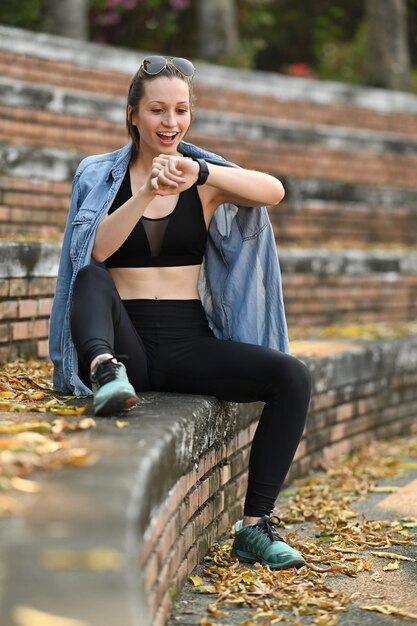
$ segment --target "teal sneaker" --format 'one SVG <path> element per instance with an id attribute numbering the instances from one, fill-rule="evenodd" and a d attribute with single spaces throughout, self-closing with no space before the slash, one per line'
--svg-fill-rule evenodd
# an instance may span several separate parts
<path id="1" fill-rule="evenodd" d="M 240 561 L 250 563 L 260 562 L 263 565 L 267 565 L 272 569 L 276 569 L 299 568 L 305 565 L 305 561 L 301 554 L 296 550 L 288 545 L 278 533 L 279 518 L 275 516 L 264 516 L 259 522 L 242 527 L 242 521 L 235 523 L 235 536 L 232 548 L 232 554 L 237 557 Z"/>
<path id="2" fill-rule="evenodd" d="M 110 358 L 99 362 L 93 371 L 90 376 L 94 395 L 93 406 L 94 414 L 100 416 L 109 416 L 136 405 L 139 401 L 134 389 L 127 377 L 125 366 L 119 362 Z"/>

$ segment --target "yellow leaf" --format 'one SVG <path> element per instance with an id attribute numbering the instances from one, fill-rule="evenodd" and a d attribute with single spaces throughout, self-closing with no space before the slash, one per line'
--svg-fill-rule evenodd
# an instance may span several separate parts
<path id="1" fill-rule="evenodd" d="M 54 614 L 48 613 L 29 607 L 22 606 L 18 606 L 13 609 L 13 619 L 17 626 L 90 626 L 87 622 L 60 616 Z"/>
<path id="2" fill-rule="evenodd" d="M 415 558 L 405 556 L 390 552 L 374 551 L 372 551 L 371 554 L 378 557 L 395 559 L 396 560 L 402 560 L 407 561 L 416 562 Z"/>
<path id="3" fill-rule="evenodd" d="M 412 620 L 417 621 L 417 615 L 408 612 L 399 608 L 389 605 L 373 605 L 371 606 L 360 606 L 360 608 L 366 610 L 379 612 L 386 615 L 396 615 L 400 616 L 405 617 Z"/>
<path id="4" fill-rule="evenodd" d="M 383 567 L 383 570 L 386 571 L 391 571 L 399 569 L 399 561 L 397 560 L 393 561 L 395 562 L 390 563 L 386 566 Z"/>
<path id="5" fill-rule="evenodd" d="M 129 424 L 129 422 L 120 420 L 116 420 L 116 426 L 119 428 L 124 428 L 128 426 Z"/>
<path id="6" fill-rule="evenodd" d="M 67 416 L 68 415 L 79 415 L 85 412 L 86 408 L 86 406 L 82 407 L 68 406 L 69 407 L 64 406 L 66 407 L 50 407 L 48 410 L 54 414 Z"/>
<path id="7" fill-rule="evenodd" d="M 200 576 L 196 575 L 195 576 L 189 577 L 189 581 L 195 586 L 199 586 L 202 585 L 203 581 L 203 580 Z"/>
<path id="8" fill-rule="evenodd" d="M 8 434 L 19 433 L 28 431 L 41 432 L 47 432 L 51 431 L 51 425 L 47 422 L 41 422 L 37 421 L 29 422 L 24 422 L 18 423 L 10 421 L 0 422 L 0 434 Z"/>
<path id="9" fill-rule="evenodd" d="M 398 465 L 400 468 L 413 469 L 417 469 L 417 462 L 400 462 Z"/>
<path id="10" fill-rule="evenodd" d="M 40 491 L 40 487 L 39 483 L 31 480 L 23 479 L 17 476 L 10 478 L 10 483 L 13 488 L 20 491 L 28 493 L 36 493 Z"/>
<path id="11" fill-rule="evenodd" d="M 58 570 L 76 570 L 99 571 L 119 571 L 125 568 L 126 564 L 126 558 L 124 554 L 117 550 L 102 548 L 98 548 L 85 551 L 55 550 L 46 550 L 41 557 L 42 563 L 47 569 Z"/>
<path id="12" fill-rule="evenodd" d="M 78 424 L 78 428 L 82 430 L 93 428 L 95 428 L 97 424 L 96 425 L 96 421 L 92 418 L 83 418 Z"/>

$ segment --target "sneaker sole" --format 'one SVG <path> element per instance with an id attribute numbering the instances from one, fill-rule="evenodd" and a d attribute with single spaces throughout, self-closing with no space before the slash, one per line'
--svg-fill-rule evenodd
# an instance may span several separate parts
<path id="1" fill-rule="evenodd" d="M 117 394 L 113 394 L 109 399 L 102 404 L 98 406 L 94 406 L 94 414 L 98 416 L 110 416 L 114 414 L 130 408 L 135 405 L 139 403 L 139 398 L 128 391 L 124 392 L 122 391 Z"/>
<path id="2" fill-rule="evenodd" d="M 239 562 L 251 563 L 255 563 L 257 562 L 263 565 L 268 566 L 272 569 L 278 570 L 285 569 L 295 568 L 297 569 L 307 564 L 303 559 L 293 559 L 285 563 L 279 565 L 257 557 L 251 553 L 232 549 L 232 555 L 238 558 Z"/>

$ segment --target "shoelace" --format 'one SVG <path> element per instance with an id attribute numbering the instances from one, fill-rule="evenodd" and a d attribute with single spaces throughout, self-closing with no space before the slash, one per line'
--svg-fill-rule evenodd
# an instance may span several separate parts
<path id="1" fill-rule="evenodd" d="M 279 534 L 277 529 L 278 529 L 280 522 L 279 517 L 275 516 L 270 517 L 266 516 L 260 520 L 255 526 L 259 526 L 262 532 L 266 532 L 271 540 L 272 541 L 285 541 Z"/>
<path id="2" fill-rule="evenodd" d="M 100 361 L 95 368 L 93 373 L 94 377 L 99 385 L 102 386 L 107 383 L 110 382 L 116 378 L 117 372 L 120 366 L 120 363 L 114 361 L 110 358 L 105 360 Z"/>

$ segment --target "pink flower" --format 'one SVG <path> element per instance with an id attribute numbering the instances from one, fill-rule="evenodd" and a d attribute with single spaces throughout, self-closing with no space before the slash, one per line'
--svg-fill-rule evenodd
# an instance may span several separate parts
<path id="1" fill-rule="evenodd" d="M 191 0 L 169 0 L 171 7 L 179 10 L 187 8 L 191 3 Z"/>
<path id="2" fill-rule="evenodd" d="M 308 78 L 315 78 L 315 74 L 307 64 L 303 63 L 294 63 L 284 68 L 284 73 L 285 73 L 291 76 L 301 77 Z"/>

